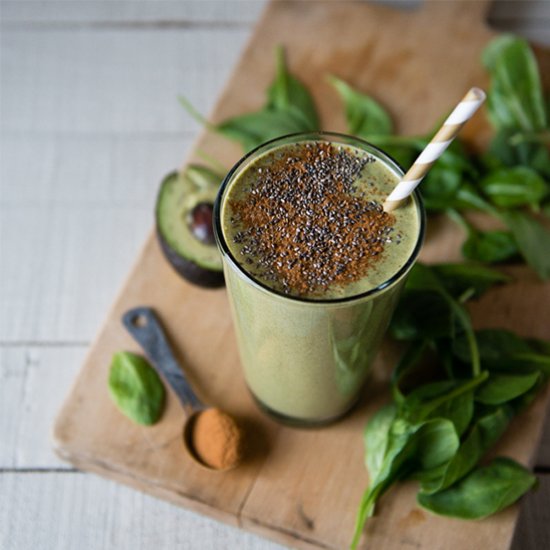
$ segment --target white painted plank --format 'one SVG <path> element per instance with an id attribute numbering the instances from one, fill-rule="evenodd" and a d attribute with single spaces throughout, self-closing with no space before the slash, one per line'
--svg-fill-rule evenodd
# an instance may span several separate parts
<path id="1" fill-rule="evenodd" d="M 140 208 L 122 206 L 107 208 L 103 205 L 72 206 L 39 204 L 14 208 L 8 205 L 0 208 L 0 223 L 2 227 L 2 265 L 0 289 L 3 304 L 0 320 L 0 332 L 3 342 L 39 341 L 52 342 L 88 342 L 99 327 L 100 323 L 152 226 L 152 207 Z"/>
<path id="2" fill-rule="evenodd" d="M 118 135 L 86 134 L 24 134 L 3 136 L 0 140 L 3 158 L 0 165 L 1 205 L 15 208 L 42 205 L 46 211 L 53 205 L 65 206 L 69 211 L 72 206 L 148 208 L 154 201 L 160 180 L 165 174 L 181 165 L 194 140 L 194 135 L 161 133 L 157 135 L 147 134 Z"/>
<path id="3" fill-rule="evenodd" d="M 38 137 L 15 137 L 3 139 L 3 159 L 1 171 L 2 190 L 0 204 L 0 245 L 2 260 L 0 275 L 0 342 L 42 341 L 49 342 L 87 342 L 92 339 L 153 224 L 154 201 L 162 176 L 180 165 L 190 145 L 190 139 L 182 137 L 168 138 L 164 136 L 123 138 L 94 136 Z"/>
<path id="4" fill-rule="evenodd" d="M 137 22 L 159 23 L 174 22 L 202 24 L 200 23 L 235 23 L 245 25 L 256 21 L 267 0 L 141 0 L 137 1 L 119 0 L 102 1 L 94 0 L 80 0 L 76 1 L 60 0 L 39 1 L 27 0 L 3 1 L 3 20 L 5 24 L 22 23 L 63 23 L 67 24 L 84 23 L 114 23 Z"/>
<path id="5" fill-rule="evenodd" d="M 249 33 L 247 29 L 196 30 L 187 29 L 115 31 L 117 30 L 79 30 L 30 32 L 6 30 L 0 34 L 0 68 L 2 76 L 2 134 L 31 132 L 36 133 L 125 133 L 198 131 L 199 125 L 178 105 L 177 96 L 182 93 L 203 113 L 209 112 Z"/>
<path id="6" fill-rule="evenodd" d="M 4 550 L 73 550 L 77 548 L 88 550 L 149 550 L 153 549 L 204 550 L 232 549 L 247 550 L 283 550 L 282 546 L 210 519 L 179 508 L 98 477 L 76 473 L 18 474 L 0 474 L 0 547 Z"/>
<path id="7" fill-rule="evenodd" d="M 70 468 L 68 464 L 59 460 L 52 450 L 50 435 L 55 418 L 82 363 L 86 351 L 86 347 L 53 347 L 0 347 L 0 469 L 31 469 Z"/>

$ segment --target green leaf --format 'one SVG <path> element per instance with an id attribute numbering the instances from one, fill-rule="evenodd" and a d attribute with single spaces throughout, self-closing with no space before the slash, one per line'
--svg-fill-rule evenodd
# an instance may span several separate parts
<path id="1" fill-rule="evenodd" d="M 451 422 L 443 419 L 436 419 L 414 425 L 398 417 L 393 420 L 387 431 L 387 421 L 390 416 L 390 412 L 386 412 L 387 416 L 380 422 L 380 426 L 384 433 L 388 432 L 387 441 L 383 443 L 385 451 L 381 462 L 378 456 L 375 462 L 377 471 L 376 477 L 371 476 L 371 483 L 363 496 L 358 510 L 354 535 L 351 545 L 352 550 L 356 548 L 365 522 L 368 517 L 372 516 L 376 502 L 393 483 L 415 471 L 434 468 L 450 459 L 456 451 L 459 445 L 458 437 Z M 378 444 L 377 448 L 381 448 L 383 444 Z"/>
<path id="2" fill-rule="evenodd" d="M 499 329 L 484 329 L 475 332 L 480 356 L 482 363 L 490 368 L 494 365 L 502 361 L 509 356 L 520 353 L 530 353 L 532 350 L 528 343 L 514 333 L 510 331 Z M 453 350 L 454 354 L 466 363 L 469 359 L 469 353 L 468 344 L 464 336 L 458 336 L 453 343 Z"/>
<path id="3" fill-rule="evenodd" d="M 315 104 L 308 90 L 297 78 L 290 74 L 287 68 L 283 49 L 280 45 L 276 50 L 277 66 L 277 72 L 275 80 L 268 89 L 268 109 L 272 109 L 278 112 L 291 111 L 294 117 L 302 119 L 302 125 L 306 131 L 312 131 L 319 130 L 319 120 Z"/>
<path id="4" fill-rule="evenodd" d="M 527 42 L 523 39 L 509 35 L 503 35 L 493 40 L 485 49 L 482 55 L 482 59 L 491 76 L 491 86 L 489 90 L 487 104 L 490 118 L 496 128 L 505 128 L 520 129 L 524 131 L 535 131 L 544 129 L 547 124 L 546 110 L 543 97 L 541 82 L 536 60 Z"/>
<path id="5" fill-rule="evenodd" d="M 480 187 L 484 193 L 491 201 L 494 205 L 504 208 L 510 208 L 527 205 L 538 205 L 548 193 L 548 187 L 542 178 L 538 175 L 536 171 L 524 166 L 518 166 L 511 168 L 506 168 L 493 172 L 479 182 Z"/>
<path id="6" fill-rule="evenodd" d="M 376 478 L 381 470 L 389 439 L 389 430 L 396 416 L 397 409 L 394 404 L 390 404 L 383 407 L 376 412 L 367 423 L 364 434 L 364 439 L 366 451 L 366 465 L 371 479 Z"/>
<path id="7" fill-rule="evenodd" d="M 417 290 L 437 292 L 441 294 L 445 293 L 445 289 L 441 281 L 432 267 L 421 263 L 416 263 L 411 270 L 406 281 L 406 291 Z"/>
<path id="8" fill-rule="evenodd" d="M 296 115 L 293 110 L 281 111 L 263 109 L 259 111 L 238 116 L 228 119 L 216 126 L 216 130 L 229 139 L 239 142 L 245 151 L 249 151 L 254 148 L 272 139 L 288 134 L 307 131 L 311 129 L 305 125 L 302 118 Z"/>
<path id="9" fill-rule="evenodd" d="M 462 247 L 462 255 L 469 260 L 487 263 L 497 263 L 512 258 L 518 254 L 518 247 L 514 237 L 510 232 L 497 230 L 483 232 L 472 229 L 468 237 Z"/>
<path id="10" fill-rule="evenodd" d="M 484 198 L 476 187 L 470 183 L 464 181 L 457 191 L 453 201 L 452 208 L 463 210 L 469 209 L 482 211 L 492 215 L 496 215 L 496 209 Z"/>
<path id="11" fill-rule="evenodd" d="M 454 326 L 456 322 L 466 334 L 470 347 L 472 372 L 474 377 L 480 373 L 479 359 L 476 341 L 469 315 L 462 305 L 449 294 L 437 276 L 434 270 L 425 265 L 418 263 L 411 270 L 406 285 L 404 294 L 396 309 L 396 314 L 392 320 L 390 326 L 393 334 L 405 339 L 411 339 L 415 338 L 430 339 L 440 337 L 455 337 Z M 449 325 L 447 325 L 447 316 L 443 312 L 442 300 L 447 304 L 450 315 L 449 320 Z M 426 291 L 423 296 L 419 292 L 415 303 L 414 294 L 410 291 Z M 415 328 L 414 323 L 416 317 L 423 325 Z M 410 299 L 410 311 L 406 311 L 405 301 Z M 430 311 L 423 310 L 430 307 L 435 310 L 431 312 L 433 316 L 430 318 Z"/>
<path id="12" fill-rule="evenodd" d="M 401 406 L 401 413 L 404 418 L 413 423 L 417 423 L 432 418 L 437 418 L 441 416 L 455 422 L 462 428 L 462 418 L 457 420 L 452 414 L 448 414 L 448 406 L 451 401 L 457 402 L 457 398 L 472 391 L 486 380 L 490 374 L 486 371 L 484 371 L 473 378 L 467 379 L 463 381 L 440 381 L 422 385 L 408 395 Z M 465 408 L 467 404 L 461 403 Z M 467 410 L 462 411 L 467 414 Z"/>
<path id="13" fill-rule="evenodd" d="M 409 341 L 413 340 L 434 339 L 452 336 L 454 329 L 452 312 L 446 299 L 438 293 L 431 291 L 404 292 L 397 306 L 391 321 L 390 328 L 392 335 L 395 339 Z"/>
<path id="14" fill-rule="evenodd" d="M 123 414 L 138 424 L 147 425 L 154 424 L 160 417 L 164 408 L 165 390 L 162 382 L 156 372 L 143 357 L 129 352 L 117 352 L 113 357 L 110 369 L 108 384 L 110 395 L 114 402 Z"/>
<path id="15" fill-rule="evenodd" d="M 433 418 L 444 418 L 449 420 L 453 423 L 456 432 L 459 437 L 466 431 L 473 417 L 474 407 L 473 391 L 467 391 L 445 401 L 438 407 L 433 410 L 430 415 Z"/>
<path id="16" fill-rule="evenodd" d="M 510 277 L 496 270 L 481 265 L 460 263 L 449 263 L 431 266 L 447 290 L 453 297 L 458 298 L 468 292 L 475 297 L 479 297 L 495 285 L 511 281 Z"/>
<path id="17" fill-rule="evenodd" d="M 308 91 L 300 81 L 288 72 L 284 59 L 284 53 L 282 48 L 277 48 L 277 71 L 276 78 L 267 91 L 267 103 L 262 109 L 230 118 L 216 125 L 211 123 L 198 113 L 186 98 L 180 96 L 179 100 L 190 115 L 210 130 L 218 132 L 231 140 L 239 142 L 246 153 L 269 140 L 285 135 L 300 132 L 315 131 L 319 129 L 319 122 L 314 102 Z"/>
<path id="18" fill-rule="evenodd" d="M 432 494 L 419 493 L 417 499 L 420 505 L 436 514 L 466 519 L 480 519 L 491 515 L 511 505 L 536 484 L 536 477 L 525 468 L 513 460 L 505 458 L 496 458 L 488 465 L 474 470 L 467 476 L 457 483 L 446 489 Z"/>
<path id="19" fill-rule="evenodd" d="M 416 465 L 416 471 L 425 471 L 439 466 L 445 463 L 455 454 L 459 447 L 459 439 L 454 426 L 452 422 L 446 419 L 436 418 L 425 422 L 420 430 L 418 430 L 415 443 L 416 447 L 414 454 L 410 458 L 411 462 Z"/>
<path id="20" fill-rule="evenodd" d="M 537 372 L 522 375 L 492 374 L 488 380 L 480 387 L 477 390 L 475 394 L 475 400 L 488 405 L 499 405 L 518 397 L 532 388 L 540 380 L 540 374 Z"/>
<path id="21" fill-rule="evenodd" d="M 501 362 L 494 366 L 494 370 L 521 372 L 538 372 L 543 374 L 546 376 L 550 376 L 550 355 L 547 353 L 541 353 L 530 352 L 526 353 L 517 353 L 504 358 Z"/>
<path id="22" fill-rule="evenodd" d="M 424 356 L 428 344 L 428 340 L 414 340 L 409 346 L 405 352 L 401 357 L 392 374 L 392 391 L 393 397 L 396 403 L 400 404 L 404 401 L 405 396 L 401 388 L 401 384 Z"/>
<path id="23" fill-rule="evenodd" d="M 431 170 L 424 180 L 419 188 L 427 210 L 445 210 L 450 207 L 454 206 L 456 196 L 463 180 L 463 175 L 455 170 L 437 166 L 437 163 Z"/>
<path id="24" fill-rule="evenodd" d="M 537 341 L 538 345 L 533 344 L 532 341 L 526 341 L 510 331 L 495 329 L 488 329 L 475 332 L 482 365 L 492 371 L 500 371 L 513 374 L 542 373 L 546 376 L 550 375 L 550 355 L 546 347 L 547 343 L 543 341 Z M 453 342 L 453 354 L 464 362 L 468 362 L 469 350 L 465 336 L 459 335 Z"/>
<path id="25" fill-rule="evenodd" d="M 329 81 L 338 91 L 345 106 L 348 130 L 350 134 L 359 136 L 367 139 L 372 135 L 381 135 L 392 133 L 393 125 L 390 116 L 380 104 L 370 97 L 355 90 L 345 82 L 334 76 L 329 76 Z"/>
<path id="26" fill-rule="evenodd" d="M 519 141 L 518 138 L 526 135 L 516 130 L 500 129 L 495 135 L 490 144 L 487 155 L 493 159 L 493 165 L 491 169 L 497 169 L 504 166 L 513 167 L 519 165 L 527 166 L 535 170 L 548 180 L 550 177 L 550 152 L 547 145 L 535 142 Z"/>
<path id="27" fill-rule="evenodd" d="M 513 415 L 512 410 L 506 407 L 499 407 L 486 413 L 476 420 L 456 453 L 449 462 L 430 472 L 421 477 L 421 493 L 434 493 L 447 488 L 469 473 L 492 446 L 502 435 L 508 426 Z"/>
<path id="28" fill-rule="evenodd" d="M 501 217 L 511 231 L 522 255 L 530 266 L 535 270 L 541 279 L 546 280 L 550 279 L 550 255 L 549 251 L 550 235 L 550 230 L 544 226 L 532 216 L 520 211 L 509 211 L 501 213 Z"/>

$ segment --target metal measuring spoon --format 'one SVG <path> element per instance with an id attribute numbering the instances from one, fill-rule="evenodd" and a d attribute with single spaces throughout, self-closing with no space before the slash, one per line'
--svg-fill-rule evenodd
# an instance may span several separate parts
<path id="1" fill-rule="evenodd" d="M 137 307 L 126 312 L 122 318 L 123 324 L 134 338 L 141 346 L 156 369 L 170 385 L 178 397 L 183 407 L 186 417 L 183 433 L 184 445 L 190 456 L 200 465 L 213 470 L 230 469 L 237 465 L 237 461 L 226 467 L 216 467 L 206 463 L 195 449 L 194 442 L 194 430 L 200 415 L 207 411 L 215 409 L 206 406 L 198 398 L 192 389 L 182 369 L 175 358 L 160 322 L 153 309 L 146 307 Z M 227 421 L 233 422 L 239 439 L 240 435 L 233 418 L 222 411 L 218 411 Z M 236 442 L 240 446 L 240 441 Z"/>

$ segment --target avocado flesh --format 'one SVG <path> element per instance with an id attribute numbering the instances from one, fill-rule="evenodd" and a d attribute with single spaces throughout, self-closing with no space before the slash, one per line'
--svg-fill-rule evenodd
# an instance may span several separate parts
<path id="1" fill-rule="evenodd" d="M 183 174 L 175 172 L 168 175 L 162 182 L 157 201 L 156 214 L 157 235 L 165 256 L 179 274 L 194 283 L 210 287 L 223 285 L 222 259 L 216 245 L 201 243 L 193 233 L 190 226 L 191 213 L 198 203 L 213 203 L 217 193 L 217 186 L 197 186 L 192 179 Z"/>

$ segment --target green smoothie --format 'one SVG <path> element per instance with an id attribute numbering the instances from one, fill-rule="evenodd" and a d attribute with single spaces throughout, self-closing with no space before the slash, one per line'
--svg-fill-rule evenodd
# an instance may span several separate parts
<path id="1" fill-rule="evenodd" d="M 423 211 L 416 196 L 390 214 L 383 212 L 381 205 L 402 174 L 398 166 L 382 153 L 361 141 L 334 134 L 314 134 L 280 139 L 263 146 L 240 162 L 227 177 L 219 193 L 215 209 L 215 231 L 224 261 L 224 271 L 245 378 L 251 392 L 263 408 L 283 420 L 301 423 L 322 423 L 338 418 L 355 403 L 366 380 L 379 344 L 386 330 L 406 275 L 418 253 L 423 233 Z"/>

